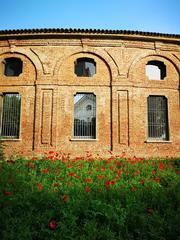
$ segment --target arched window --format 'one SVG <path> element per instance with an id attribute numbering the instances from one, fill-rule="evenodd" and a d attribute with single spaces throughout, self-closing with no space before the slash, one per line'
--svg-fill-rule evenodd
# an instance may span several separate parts
<path id="1" fill-rule="evenodd" d="M 4 61 L 4 75 L 7 76 L 19 76 L 22 72 L 22 68 L 23 64 L 21 60 L 21 59 L 13 57 L 9 58 L 6 58 Z"/>
<path id="2" fill-rule="evenodd" d="M 163 80 L 166 76 L 166 66 L 163 62 L 159 61 L 149 61 L 146 65 L 146 76 L 151 80 Z"/>
<path id="3" fill-rule="evenodd" d="M 20 114 L 21 102 L 21 98 L 19 94 L 17 93 L 5 93 L 1 95 L 0 101 L 1 109 L 0 113 L 1 117 L 0 128 L 0 136 L 3 138 L 19 138 L 20 120 Z"/>
<path id="4" fill-rule="evenodd" d="M 96 97 L 94 94 L 90 93 L 79 93 L 74 96 L 74 136 L 75 138 L 84 139 L 95 139 L 96 137 Z"/>
<path id="5" fill-rule="evenodd" d="M 148 99 L 148 137 L 152 139 L 159 140 L 167 140 L 169 139 L 168 126 L 168 113 L 167 98 L 163 96 L 149 96 Z"/>
<path id="6" fill-rule="evenodd" d="M 75 63 L 75 74 L 80 77 L 91 77 L 96 74 L 96 63 L 93 59 L 89 58 L 78 58 Z"/>

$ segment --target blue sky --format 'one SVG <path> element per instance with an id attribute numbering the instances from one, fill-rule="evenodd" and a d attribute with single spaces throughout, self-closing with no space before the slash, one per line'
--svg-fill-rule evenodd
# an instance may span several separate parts
<path id="1" fill-rule="evenodd" d="M 180 0 L 11 0 L 9 1 L 1 0 L 0 30 L 9 29 L 40 28 L 84 28 L 130 30 L 148 31 L 152 32 L 173 33 L 180 34 Z"/>

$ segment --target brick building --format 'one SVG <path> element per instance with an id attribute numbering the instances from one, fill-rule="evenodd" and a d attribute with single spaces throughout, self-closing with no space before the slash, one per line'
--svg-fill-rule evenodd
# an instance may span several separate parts
<path id="1" fill-rule="evenodd" d="M 111 150 L 117 153 L 124 151 L 140 156 L 167 156 L 180 157 L 180 35 L 170 34 L 151 33 L 134 31 L 89 30 L 77 29 L 33 29 L 31 30 L 14 30 L 0 31 L 0 113 L 1 117 L 0 124 L 1 141 L 5 144 L 6 153 L 10 154 L 23 152 L 24 154 L 41 153 L 48 149 L 59 150 L 76 155 L 80 155 L 87 151 L 104 154 Z"/>

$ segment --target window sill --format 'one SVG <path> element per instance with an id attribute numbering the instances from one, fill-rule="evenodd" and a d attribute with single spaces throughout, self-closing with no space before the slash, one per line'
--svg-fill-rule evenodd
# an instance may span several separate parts
<path id="1" fill-rule="evenodd" d="M 148 82 L 149 81 L 162 82 L 166 81 L 165 77 L 164 79 L 151 79 L 147 77 Z"/>
<path id="2" fill-rule="evenodd" d="M 169 144 L 167 143 L 172 143 L 172 141 L 166 140 L 150 139 L 148 139 L 144 142 L 147 143 L 164 143 Z"/>
<path id="3" fill-rule="evenodd" d="M 83 141 L 92 142 L 96 142 L 98 140 L 96 139 L 85 139 L 75 138 L 71 138 L 70 141 L 76 141 L 85 142 Z"/>
<path id="4" fill-rule="evenodd" d="M 0 138 L 0 141 L 21 141 L 22 139 L 8 138 Z"/>

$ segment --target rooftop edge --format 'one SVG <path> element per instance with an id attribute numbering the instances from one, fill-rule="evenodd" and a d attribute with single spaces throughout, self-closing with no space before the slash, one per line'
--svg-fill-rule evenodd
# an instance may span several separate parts
<path id="1" fill-rule="evenodd" d="M 0 30 L 0 35 L 12 35 L 31 34 L 44 34 L 42 33 L 49 34 L 61 33 L 68 34 L 100 34 L 104 35 L 109 34 L 114 35 L 118 34 L 119 35 L 135 35 L 151 37 L 161 37 L 176 38 L 180 38 L 180 34 L 170 34 L 166 33 L 150 32 L 139 31 L 129 30 L 118 30 L 98 29 L 90 29 L 70 28 L 38 28 L 36 29 L 20 29 L 4 30 Z"/>

